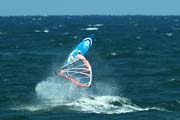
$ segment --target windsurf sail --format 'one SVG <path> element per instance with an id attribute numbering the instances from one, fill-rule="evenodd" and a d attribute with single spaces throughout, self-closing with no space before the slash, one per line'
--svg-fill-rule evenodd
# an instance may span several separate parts
<path id="1" fill-rule="evenodd" d="M 59 72 L 57 73 L 58 75 L 63 77 L 71 81 L 77 85 L 81 87 L 91 87 L 92 79 L 92 69 L 90 63 L 88 61 L 83 55 L 79 54 L 71 61 L 71 62 L 63 66 Z"/>

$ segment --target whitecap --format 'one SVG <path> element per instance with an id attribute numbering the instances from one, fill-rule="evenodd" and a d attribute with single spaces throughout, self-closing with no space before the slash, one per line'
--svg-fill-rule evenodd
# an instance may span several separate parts
<path id="1" fill-rule="evenodd" d="M 143 48 L 142 47 L 138 47 L 137 49 L 142 50 Z"/>
<path id="2" fill-rule="evenodd" d="M 94 25 L 89 24 L 86 26 L 92 27 Z"/>
<path id="3" fill-rule="evenodd" d="M 166 33 L 166 35 L 170 37 L 173 36 L 173 33 Z"/>
<path id="4" fill-rule="evenodd" d="M 141 39 L 141 37 L 139 36 L 137 36 L 136 39 Z"/>
<path id="5" fill-rule="evenodd" d="M 36 21 L 36 18 L 32 18 L 33 21 Z"/>
<path id="6" fill-rule="evenodd" d="M 62 46 L 64 44 L 62 43 L 58 43 L 58 45 Z"/>
<path id="7" fill-rule="evenodd" d="M 96 24 L 93 26 L 98 27 L 104 26 L 104 24 Z"/>
<path id="8" fill-rule="evenodd" d="M 68 35 L 70 33 L 68 32 L 64 32 L 64 35 Z"/>
<path id="9" fill-rule="evenodd" d="M 0 32 L 0 35 L 6 34 L 6 32 Z"/>
<path id="10" fill-rule="evenodd" d="M 179 22 L 179 20 L 178 19 L 174 19 L 175 22 Z"/>
<path id="11" fill-rule="evenodd" d="M 38 30 L 34 30 L 34 32 L 38 32 L 37 33 L 42 31 Z"/>
<path id="12" fill-rule="evenodd" d="M 172 26 L 171 28 L 176 31 L 180 31 L 180 28 Z"/>
<path id="13" fill-rule="evenodd" d="M 106 114 L 118 114 L 132 112 L 143 111 L 152 110 L 150 109 L 155 109 L 159 110 L 160 109 L 155 107 L 153 108 L 141 108 L 138 106 L 132 103 L 131 100 L 128 99 L 123 97 L 115 96 L 98 96 L 96 97 L 82 98 L 77 101 L 67 104 L 65 105 L 69 106 L 69 109 L 77 111 L 85 112 L 89 113 Z"/>
<path id="14" fill-rule="evenodd" d="M 116 56 L 118 54 L 114 52 L 113 52 L 109 54 L 113 55 L 111 56 Z"/>
<path id="15" fill-rule="evenodd" d="M 60 25 L 57 26 L 62 27 L 64 26 L 60 24 Z"/>
<path id="16" fill-rule="evenodd" d="M 91 31 L 95 31 L 99 29 L 100 28 L 94 27 L 88 27 L 90 28 L 81 29 L 84 30 Z"/>
<path id="17" fill-rule="evenodd" d="M 77 36 L 72 37 L 75 39 L 76 39 L 79 37 Z"/>
<path id="18" fill-rule="evenodd" d="M 107 91 L 113 91 L 109 84 L 105 85 L 104 84 L 106 83 L 100 84 L 96 84 L 96 88 L 101 88 L 102 85 L 104 89 L 96 89 L 94 94 L 94 92 L 90 91 L 94 88 L 82 88 L 78 87 L 65 79 L 61 78 L 57 76 L 51 76 L 53 77 L 48 77 L 47 80 L 42 81 L 37 84 L 35 90 L 37 95 L 36 102 L 33 103 L 28 105 L 22 105 L 18 107 L 12 108 L 14 110 L 25 110 L 35 112 L 33 111 L 46 110 L 44 111 L 50 110 L 56 107 L 62 108 L 67 110 L 71 110 L 75 111 L 88 113 L 105 114 L 117 114 L 133 112 L 142 111 L 152 110 L 153 109 L 158 110 L 162 110 L 162 109 L 155 107 L 147 108 L 149 107 L 143 108 L 142 108 L 131 102 L 131 100 L 127 98 L 113 95 L 111 93 L 108 95 L 102 95 L 97 92 L 103 91 L 103 94 L 105 94 L 107 88 Z"/>
<path id="19" fill-rule="evenodd" d="M 48 33 L 49 31 L 50 30 L 47 29 L 43 30 L 43 32 Z"/>

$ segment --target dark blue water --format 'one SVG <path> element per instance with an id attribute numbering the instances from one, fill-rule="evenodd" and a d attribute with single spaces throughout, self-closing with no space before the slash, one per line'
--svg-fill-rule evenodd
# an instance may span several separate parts
<path id="1" fill-rule="evenodd" d="M 0 17 L 0 109 L 0 119 L 5 120 L 65 120 L 63 119 L 86 120 L 90 119 L 93 120 L 99 119 L 106 120 L 118 120 L 123 119 L 130 120 L 134 119 L 139 120 L 176 120 L 180 119 L 180 62 L 180 16 L 31 16 L 23 16 L 21 17 Z M 93 83 L 92 88 L 80 88 L 76 86 L 69 81 L 55 75 L 54 72 L 58 70 L 63 64 L 71 50 L 85 37 L 92 33 L 95 34 L 95 40 L 91 48 L 86 56 L 93 68 Z"/>

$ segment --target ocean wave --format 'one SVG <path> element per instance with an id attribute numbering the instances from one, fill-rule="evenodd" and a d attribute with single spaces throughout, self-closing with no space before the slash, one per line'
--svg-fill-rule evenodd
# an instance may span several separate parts
<path id="1" fill-rule="evenodd" d="M 115 96 L 98 96 L 96 97 L 82 98 L 77 101 L 67 104 L 71 110 L 86 112 L 90 113 L 105 114 L 118 114 L 131 112 L 144 111 L 152 109 L 159 109 L 157 108 L 142 108 L 134 104 L 128 99 L 123 97 Z"/>
<path id="2" fill-rule="evenodd" d="M 96 90 L 92 91 L 92 88 L 80 88 L 76 86 L 70 82 L 60 78 L 56 76 L 53 77 L 48 77 L 48 79 L 37 84 L 35 89 L 37 96 L 37 103 L 35 104 L 26 105 L 16 108 L 16 110 L 26 110 L 34 112 L 36 111 L 43 110 L 51 110 L 57 107 L 61 108 L 62 107 L 68 110 L 82 112 L 88 113 L 105 114 L 118 114 L 131 112 L 144 111 L 155 109 L 156 110 L 162 110 L 159 108 L 154 107 L 148 108 L 142 108 L 132 103 L 130 99 L 127 98 L 114 95 L 110 95 L 113 93 L 111 92 L 104 93 L 104 92 L 109 91 L 111 91 L 112 87 L 111 87 L 104 85 L 104 89 L 109 89 L 107 90 L 100 91 L 99 87 L 103 87 L 98 84 L 98 86 Z M 103 95 L 100 93 L 106 94 L 108 95 Z"/>

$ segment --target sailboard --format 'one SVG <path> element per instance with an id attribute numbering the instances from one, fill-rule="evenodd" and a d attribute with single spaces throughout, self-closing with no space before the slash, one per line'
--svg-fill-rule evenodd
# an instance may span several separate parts
<path id="1" fill-rule="evenodd" d="M 83 55 L 79 54 L 78 54 L 75 59 L 68 64 L 63 66 L 59 72 L 58 71 L 58 75 L 63 77 L 69 80 L 75 84 L 80 87 L 91 87 L 92 79 L 92 68 L 89 62 L 88 61 Z"/>

